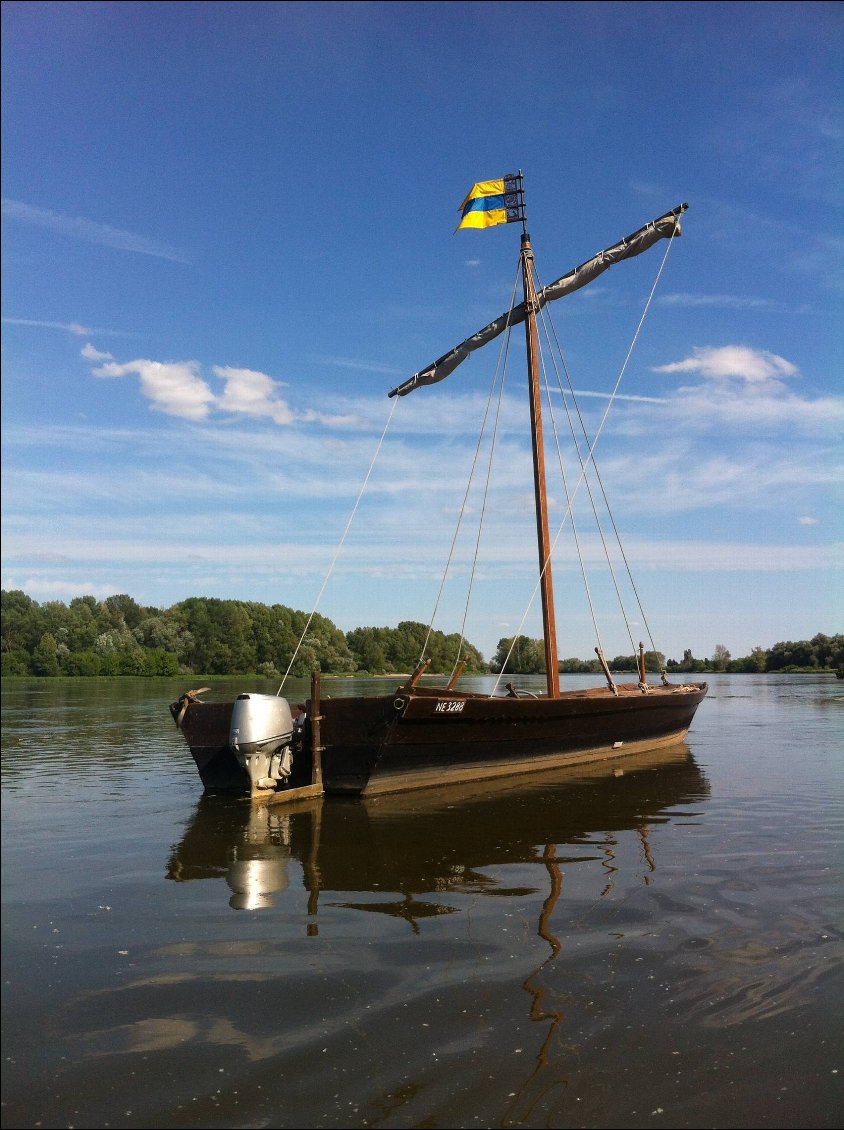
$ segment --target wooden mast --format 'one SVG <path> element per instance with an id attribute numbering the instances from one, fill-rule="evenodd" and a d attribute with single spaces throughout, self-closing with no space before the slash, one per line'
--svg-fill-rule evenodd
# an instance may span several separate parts
<path id="1" fill-rule="evenodd" d="M 541 409 L 541 394 L 538 369 L 538 354 L 536 320 L 536 298 L 533 277 L 533 254 L 529 235 L 523 230 L 520 253 L 523 278 L 527 359 L 533 459 L 543 625 L 543 633 L 548 697 L 558 698 L 560 694 L 558 657 L 557 652 L 551 563 L 550 558 L 551 547 L 549 535 Z"/>

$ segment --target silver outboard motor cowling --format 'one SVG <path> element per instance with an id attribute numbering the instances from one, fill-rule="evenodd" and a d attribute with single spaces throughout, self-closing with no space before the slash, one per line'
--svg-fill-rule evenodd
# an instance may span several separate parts
<path id="1" fill-rule="evenodd" d="M 253 793 L 276 789 L 278 785 L 288 779 L 292 770 L 292 758 L 291 743 L 294 727 L 290 706 L 286 699 L 272 695 L 246 693 L 238 696 L 233 705 L 229 736 L 229 746 L 248 775 Z"/>

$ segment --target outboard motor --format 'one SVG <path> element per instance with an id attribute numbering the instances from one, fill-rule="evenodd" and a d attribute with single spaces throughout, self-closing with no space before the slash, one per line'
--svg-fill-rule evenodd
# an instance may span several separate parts
<path id="1" fill-rule="evenodd" d="M 286 699 L 273 695 L 245 693 L 238 696 L 233 705 L 229 736 L 229 747 L 249 777 L 253 793 L 276 789 L 278 785 L 288 779 L 292 771 L 292 753 L 290 748 L 294 727 L 290 706 Z"/>

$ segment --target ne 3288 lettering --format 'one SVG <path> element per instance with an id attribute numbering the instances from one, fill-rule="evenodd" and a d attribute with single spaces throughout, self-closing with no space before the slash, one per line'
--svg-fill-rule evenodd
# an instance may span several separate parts
<path id="1" fill-rule="evenodd" d="M 434 713 L 458 713 L 463 711 L 466 700 L 441 700 L 434 705 Z"/>

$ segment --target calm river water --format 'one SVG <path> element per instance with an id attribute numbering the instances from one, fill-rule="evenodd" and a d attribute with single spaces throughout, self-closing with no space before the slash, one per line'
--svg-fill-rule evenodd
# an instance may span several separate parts
<path id="1" fill-rule="evenodd" d="M 844 684 L 831 676 L 714 676 L 686 745 L 655 758 L 639 760 L 443 795 L 427 790 L 373 803 L 330 798 L 271 808 L 206 795 L 166 707 L 187 686 L 163 680 L 6 681 L 2 694 L 3 980 L 3 1125 L 7 1127 L 619 1127 L 840 1127 L 844 1057 L 841 1038 Z M 324 680 L 322 693 L 349 693 L 361 684 Z M 214 687 L 220 697 L 244 688 L 228 682 Z"/>

